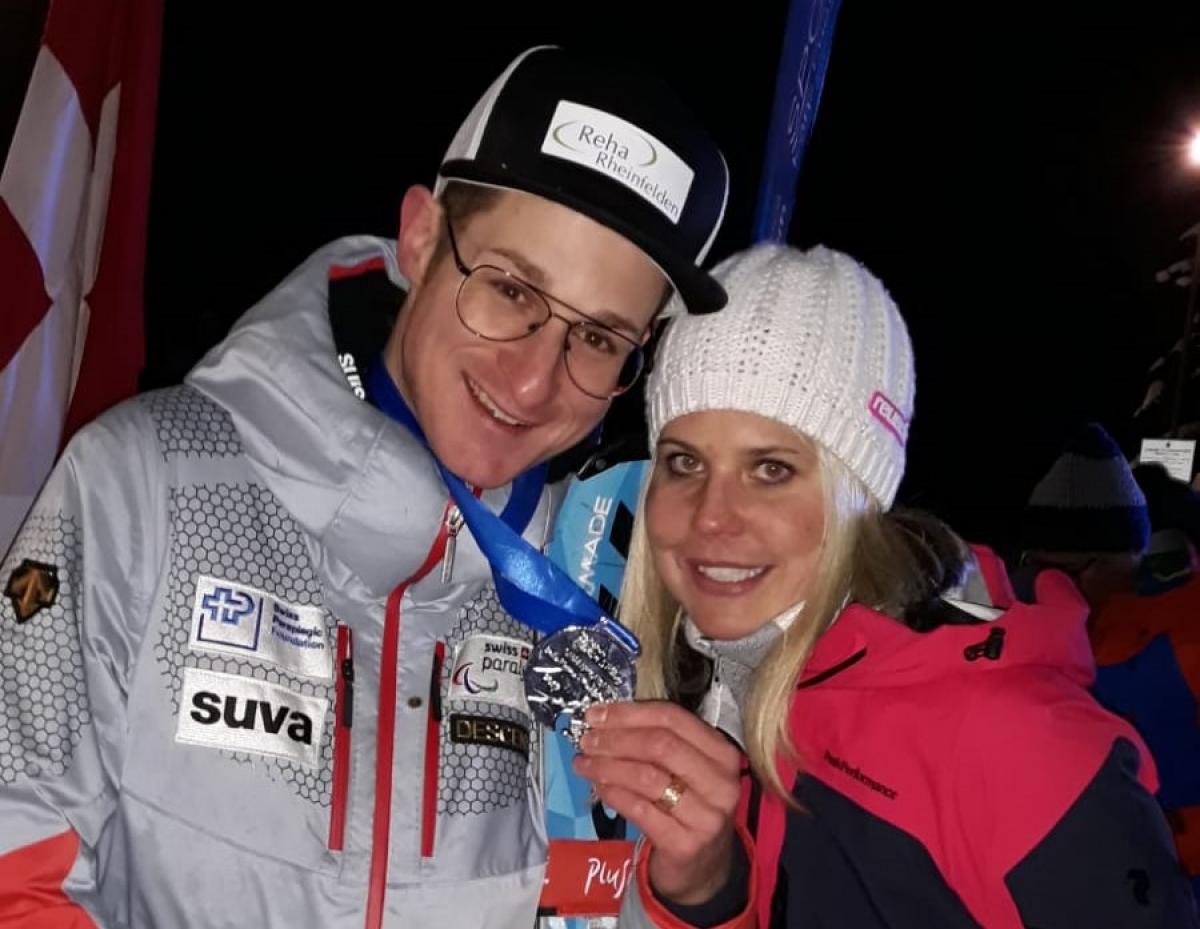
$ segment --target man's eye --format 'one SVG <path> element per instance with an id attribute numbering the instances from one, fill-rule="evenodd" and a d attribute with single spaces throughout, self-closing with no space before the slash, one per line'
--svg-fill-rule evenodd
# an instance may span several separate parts
<path id="1" fill-rule="evenodd" d="M 619 353 L 615 338 L 603 328 L 585 323 L 575 325 L 572 330 L 576 339 L 591 352 L 603 355 L 613 356 Z"/>

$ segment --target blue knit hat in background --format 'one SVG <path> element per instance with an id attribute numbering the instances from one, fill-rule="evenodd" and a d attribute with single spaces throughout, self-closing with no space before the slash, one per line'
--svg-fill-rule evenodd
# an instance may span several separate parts
<path id="1" fill-rule="evenodd" d="M 1024 515 L 1023 540 L 1025 549 L 1052 552 L 1106 553 L 1141 552 L 1147 547 L 1150 529 L 1146 500 L 1116 442 L 1100 425 L 1091 422 L 1071 440 L 1062 454 L 1033 490 Z"/>

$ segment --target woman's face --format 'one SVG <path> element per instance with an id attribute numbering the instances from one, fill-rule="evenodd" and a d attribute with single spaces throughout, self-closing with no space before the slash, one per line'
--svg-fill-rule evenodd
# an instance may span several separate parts
<path id="1" fill-rule="evenodd" d="M 703 411 L 672 420 L 661 433 L 645 508 L 647 534 L 657 570 L 670 593 L 679 601 L 703 634 L 719 640 L 744 637 L 808 596 L 821 551 L 824 531 L 824 501 L 816 446 L 792 428 L 756 414 L 730 411 Z"/>

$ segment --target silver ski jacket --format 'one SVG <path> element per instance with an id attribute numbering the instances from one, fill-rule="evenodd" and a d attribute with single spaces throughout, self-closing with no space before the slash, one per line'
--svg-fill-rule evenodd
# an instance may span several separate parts
<path id="1" fill-rule="evenodd" d="M 388 240 L 352 236 L 323 248 L 245 315 L 181 386 L 139 396 L 104 415 L 70 442 L 0 569 L 0 852 L 0 929 L 270 927 L 325 929 L 525 929 L 533 924 L 547 854 L 541 790 L 541 737 L 525 705 L 519 674 L 533 634 L 498 606 L 488 566 L 465 529 L 457 538 L 451 576 L 442 580 L 451 508 L 429 453 L 406 431 L 360 398 L 333 343 L 327 306 L 330 281 L 373 267 L 403 287 Z M 552 493 L 545 490 L 531 507 L 524 536 L 541 548 L 552 520 Z M 504 509 L 509 488 L 482 495 L 494 511 Z"/>

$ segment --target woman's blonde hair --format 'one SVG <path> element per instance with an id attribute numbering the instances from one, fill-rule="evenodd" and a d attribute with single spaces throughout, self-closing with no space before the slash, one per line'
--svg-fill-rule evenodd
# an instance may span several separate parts
<path id="1" fill-rule="evenodd" d="M 956 581 L 966 557 L 966 547 L 938 520 L 912 510 L 884 513 L 858 478 L 828 450 L 817 444 L 824 508 L 824 527 L 821 552 L 804 607 L 757 669 L 743 714 L 745 743 L 752 767 L 759 779 L 784 797 L 790 794 L 778 771 L 777 761 L 784 758 L 795 768 L 799 763 L 788 730 L 791 697 L 817 640 L 849 601 L 861 602 L 898 619 L 910 607 L 928 599 Z M 686 647 L 679 634 L 681 607 L 658 576 L 647 538 L 644 515 L 649 479 L 643 488 L 620 599 L 620 619 L 640 637 L 643 651 L 638 663 L 638 698 L 678 700 L 680 693 L 680 668 Z"/>

